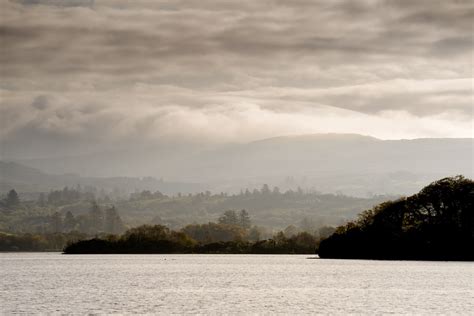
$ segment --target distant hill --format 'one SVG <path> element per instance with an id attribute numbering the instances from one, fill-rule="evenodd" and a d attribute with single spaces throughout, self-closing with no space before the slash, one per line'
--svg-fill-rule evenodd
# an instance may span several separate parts
<path id="1" fill-rule="evenodd" d="M 353 134 L 317 134 L 310 135 L 277 137 L 244 144 L 226 144 L 204 149 L 193 146 L 187 148 L 179 145 L 162 148 L 144 148 L 72 157 L 25 160 L 24 164 L 53 173 L 78 173 L 84 176 L 154 176 L 181 182 L 194 182 L 204 183 L 214 191 L 235 191 L 247 187 L 260 187 L 262 183 L 288 188 L 302 187 L 311 188 L 325 192 L 339 192 L 352 195 L 365 196 L 372 194 L 412 194 L 428 183 L 438 178 L 460 174 L 473 177 L 473 139 L 458 139 L 452 138 L 401 140 L 382 140 L 371 137 Z"/>
<path id="2" fill-rule="evenodd" d="M 380 140 L 375 138 L 358 135 L 347 134 L 329 134 L 325 135 L 310 135 L 274 138 L 251 143 L 245 145 L 204 154 L 208 167 L 212 168 L 221 163 L 221 169 L 226 170 L 225 164 L 231 161 L 232 165 L 229 171 L 235 174 L 257 174 L 270 176 L 279 174 L 294 175 L 322 175 L 330 173 L 346 174 L 363 173 L 384 173 L 404 171 L 415 173 L 472 173 L 473 149 L 473 139 L 426 139 L 404 140 Z M 208 164 L 212 156 L 214 164 Z"/>
<path id="3" fill-rule="evenodd" d="M 0 192 L 5 192 L 10 189 L 14 188 L 18 191 L 25 192 L 32 192 L 37 191 L 42 187 L 50 189 L 51 188 L 55 188 L 61 185 L 65 180 L 63 177 L 49 175 L 40 171 L 40 170 L 26 166 L 13 162 L 8 162 L 0 161 Z"/>
<path id="4" fill-rule="evenodd" d="M 195 183 L 166 182 L 152 177 L 139 178 L 131 177 L 107 177 L 103 178 L 95 177 L 84 177 L 74 174 L 69 174 L 55 175 L 46 173 L 34 168 L 17 163 L 0 161 L 0 193 L 13 189 L 23 193 L 47 192 L 53 189 L 61 189 L 66 186 L 73 187 L 80 185 L 84 187 L 93 187 L 97 189 L 102 189 L 110 191 L 114 190 L 124 195 L 127 195 L 132 192 L 144 190 L 157 190 L 167 194 L 173 194 L 179 192 L 193 192 L 205 189 L 202 185 Z"/>

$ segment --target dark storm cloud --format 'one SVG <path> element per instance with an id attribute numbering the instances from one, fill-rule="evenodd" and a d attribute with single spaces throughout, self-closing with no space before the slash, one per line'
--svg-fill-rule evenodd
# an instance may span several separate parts
<path id="1" fill-rule="evenodd" d="M 441 9 L 425 7 L 425 14 L 437 17 L 412 30 L 407 24 L 420 8 L 385 14 L 392 6 L 377 2 L 358 3 L 340 2 L 333 6 L 326 4 L 331 2 L 295 2 L 293 6 L 279 2 L 265 2 L 255 11 L 220 11 L 205 11 L 210 6 L 205 1 L 199 6 L 173 11 L 142 8 L 124 2 L 121 8 L 119 0 L 116 5 L 122 9 L 104 8 L 98 3 L 95 11 L 86 8 L 72 9 L 67 14 L 64 10 L 41 8 L 41 16 L 50 14 L 50 18 L 41 19 L 37 16 L 21 23 L 3 26 L 5 48 L 2 61 L 7 65 L 43 63 L 50 59 L 43 71 L 71 73 L 83 71 L 89 73 L 96 68 L 98 72 L 113 75 L 121 71 L 144 74 L 146 68 L 151 72 L 161 71 L 164 61 L 178 63 L 184 58 L 191 59 L 190 64 L 204 62 L 216 65 L 216 60 L 223 59 L 227 71 L 233 72 L 233 58 L 257 72 L 266 67 L 265 63 L 260 67 L 261 59 L 271 57 L 277 62 L 291 62 L 295 68 L 301 66 L 292 57 L 302 57 L 325 61 L 350 63 L 353 54 L 358 59 L 376 63 L 381 57 L 397 59 L 400 55 L 416 57 L 433 49 L 442 49 L 449 44 L 450 36 L 460 36 L 456 33 L 443 35 L 439 28 L 444 25 L 443 18 L 447 15 L 450 21 L 461 25 L 471 16 L 465 13 L 456 15 L 444 4 Z M 377 17 L 363 21 L 349 18 L 358 13 L 367 15 L 371 14 Z M 464 39 L 469 39 L 469 29 L 464 28 Z M 470 47 L 468 42 L 463 41 L 463 50 Z M 277 78 L 285 75 L 276 73 Z M 275 9 L 266 12 L 267 7 Z M 21 50 L 25 46 L 32 49 Z M 459 52 L 453 49 L 454 55 Z"/>
<path id="2" fill-rule="evenodd" d="M 402 134 L 407 137 L 438 135 L 436 129 L 443 125 L 447 136 L 469 134 L 472 117 L 472 21 L 474 17 L 473 1 L 249 1 L 185 1 L 117 0 L 89 1 L 31 0 L 13 1 L 1 0 L 0 21 L 1 111 L 10 118 L 3 123 L 2 135 L 4 139 L 35 130 L 86 138 L 92 130 L 106 138 L 173 135 L 172 126 L 181 126 L 180 137 L 200 131 L 210 138 L 238 139 L 245 127 L 247 139 L 286 133 L 293 130 L 300 132 L 330 131 L 321 120 L 338 116 L 342 122 L 349 117 L 370 116 L 373 129 L 359 130 L 357 124 L 345 124 L 350 131 L 382 136 L 388 135 L 380 129 L 395 118 L 407 122 L 422 118 L 428 122 L 421 135 L 416 122 Z M 206 125 L 223 124 L 223 135 L 217 135 Z M 261 123 L 269 132 L 258 132 Z M 108 124 L 114 124 L 113 132 L 105 128 Z"/>

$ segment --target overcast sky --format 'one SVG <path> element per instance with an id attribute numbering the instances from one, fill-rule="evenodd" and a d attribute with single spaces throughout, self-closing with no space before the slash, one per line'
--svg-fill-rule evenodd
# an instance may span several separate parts
<path id="1" fill-rule="evenodd" d="M 150 145 L 171 141 L 242 142 L 280 135 L 335 132 L 340 133 L 359 133 L 385 139 L 429 137 L 473 137 L 473 37 L 474 1 L 418 0 L 375 1 L 255 0 L 223 1 L 91 0 L 0 0 L 1 137 L 3 157 L 31 157 L 92 151 L 144 143 Z"/>

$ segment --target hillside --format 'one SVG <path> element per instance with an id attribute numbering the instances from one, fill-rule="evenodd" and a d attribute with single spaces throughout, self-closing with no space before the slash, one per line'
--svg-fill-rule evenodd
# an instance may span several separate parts
<path id="1" fill-rule="evenodd" d="M 373 194 L 413 194 L 430 182 L 442 177 L 462 174 L 469 177 L 473 177 L 473 139 L 447 139 L 381 140 L 376 138 L 353 134 L 318 134 L 310 135 L 280 137 L 262 140 L 244 144 L 223 144 L 208 148 L 200 149 L 196 146 L 183 147 L 177 144 L 175 148 L 155 148 L 125 149 L 121 151 L 100 153 L 75 157 L 24 160 L 25 164 L 53 173 L 63 173 L 76 172 L 86 176 L 153 176 L 180 182 L 202 183 L 212 191 L 237 192 L 244 187 L 255 188 L 267 183 L 286 189 L 300 187 L 325 192 L 337 192 L 357 196 L 369 196 Z"/>
<path id="2" fill-rule="evenodd" d="M 14 189 L 22 193 L 24 197 L 30 196 L 37 197 L 39 192 L 48 192 L 54 189 L 61 189 L 66 186 L 71 187 L 75 187 L 79 185 L 93 191 L 103 190 L 110 195 L 115 194 L 116 196 L 125 197 L 131 193 L 140 190 L 158 190 L 164 193 L 169 194 L 195 192 L 206 188 L 198 183 L 189 183 L 165 181 L 151 177 L 137 178 L 139 177 L 85 177 L 75 174 L 52 174 L 46 173 L 36 168 L 29 167 L 19 163 L 0 161 L 0 193 L 4 193 L 11 189 Z"/>
<path id="3" fill-rule="evenodd" d="M 257 225 L 281 229 L 289 225 L 308 226 L 308 230 L 313 230 L 317 227 L 327 225 L 337 225 L 353 217 L 360 211 L 371 207 L 387 198 L 383 196 L 368 198 L 359 198 L 339 195 L 291 191 L 285 192 L 266 192 L 260 190 L 235 195 L 219 194 L 211 195 L 202 193 L 190 196 L 172 197 L 145 197 L 118 202 L 116 205 L 125 221 L 135 226 L 147 223 L 164 224 L 173 228 L 178 228 L 189 223 L 204 223 L 215 220 L 226 210 L 234 210 L 247 209 L 251 215 L 253 223 Z"/>

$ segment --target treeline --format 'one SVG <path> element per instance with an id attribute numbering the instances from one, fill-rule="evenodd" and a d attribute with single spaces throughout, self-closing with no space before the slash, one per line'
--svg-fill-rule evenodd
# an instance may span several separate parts
<path id="1" fill-rule="evenodd" d="M 63 216 L 57 212 L 52 215 L 48 223 L 49 229 L 41 233 L 31 234 L 14 234 L 6 233 L 0 234 L 0 251 L 39 251 L 63 249 L 67 243 L 72 244 L 67 249 L 68 253 L 204 253 L 312 253 L 320 238 L 329 235 L 335 230 L 331 227 L 324 227 L 312 233 L 308 233 L 292 225 L 277 233 L 273 233 L 266 228 L 253 225 L 249 212 L 244 209 L 239 211 L 231 210 L 226 211 L 219 216 L 216 222 L 210 222 L 203 224 L 189 224 L 178 230 L 173 230 L 162 225 L 144 225 L 130 229 L 121 235 L 125 228 L 114 206 L 104 208 L 93 202 L 88 213 L 74 217 L 69 211 Z"/>
<path id="2" fill-rule="evenodd" d="M 178 193 L 174 195 L 166 195 L 159 191 L 144 190 L 130 194 L 129 201 L 142 201 L 162 199 L 191 199 L 194 203 L 198 202 L 224 199 L 242 200 L 243 197 L 245 200 L 254 199 L 261 199 L 266 197 L 279 198 L 293 198 L 311 195 L 319 195 L 322 193 L 316 192 L 306 192 L 301 188 L 299 187 L 294 190 L 290 189 L 283 192 L 276 186 L 271 189 L 268 184 L 264 184 L 260 189 L 255 188 L 251 190 L 250 189 L 240 190 L 240 192 L 236 194 L 230 194 L 225 192 L 215 193 L 208 191 L 184 194 L 182 193 Z"/>
<path id="3" fill-rule="evenodd" d="M 474 260 L 474 182 L 461 176 L 456 176 L 439 180 L 422 189 L 419 193 L 409 197 L 383 203 L 361 214 L 357 220 L 338 228 L 334 234 L 321 242 L 319 249 L 319 255 L 324 258 L 343 258 L 425 260 Z"/>
<path id="4" fill-rule="evenodd" d="M 246 189 L 237 194 L 203 192 L 194 194 L 179 194 L 171 196 L 159 192 L 143 191 L 134 194 L 128 199 L 119 199 L 113 191 L 110 199 L 103 189 L 83 186 L 65 187 L 61 189 L 43 193 L 31 200 L 23 193 L 18 194 L 13 189 L 0 200 L 0 231 L 15 233 L 44 233 L 76 231 L 92 234 L 104 232 L 120 233 L 114 229 L 107 229 L 102 225 L 91 224 L 90 211 L 91 201 L 96 201 L 104 213 L 112 204 L 120 213 L 120 219 L 128 228 L 147 224 L 159 224 L 178 230 L 190 223 L 206 223 L 216 221 L 223 210 L 252 210 L 253 222 L 271 233 L 262 232 L 263 237 L 270 238 L 273 231 L 292 225 L 303 231 L 307 231 L 313 234 L 321 227 L 327 225 L 339 225 L 362 210 L 382 201 L 381 196 L 368 199 L 305 191 L 300 188 L 283 192 L 277 187 L 271 188 L 265 184 L 259 189 L 252 190 Z"/>
<path id="5" fill-rule="evenodd" d="M 253 218 L 255 224 L 277 229 L 281 229 L 289 225 L 299 226 L 305 230 L 311 232 L 324 225 L 339 225 L 353 217 L 362 210 L 366 209 L 387 199 L 387 197 L 377 196 L 369 198 L 358 198 L 334 194 L 325 194 L 314 191 L 305 191 L 301 189 L 282 191 L 277 187 L 271 188 L 267 185 L 263 185 L 261 189 L 250 190 L 246 189 L 237 194 L 203 192 L 195 194 L 168 196 L 159 192 L 144 191 L 133 194 L 129 200 L 117 202 L 117 207 L 121 210 L 125 220 L 135 226 L 150 223 L 163 225 L 176 229 L 193 222 L 202 223 L 215 220 L 223 210 L 232 209 L 242 209 L 251 210 Z"/>
<path id="6" fill-rule="evenodd" d="M 252 224 L 249 213 L 244 209 L 237 213 L 235 210 L 229 210 L 223 213 L 224 214 L 218 218 L 218 223 L 210 222 L 206 224 L 193 224 L 185 226 L 181 231 L 196 241 L 205 243 L 221 241 L 225 242 L 237 240 L 259 239 L 261 232 L 258 227 L 252 227 L 251 229 Z"/>
<path id="7" fill-rule="evenodd" d="M 71 254 L 76 253 L 302 253 L 314 253 L 319 241 L 318 237 L 307 232 L 300 231 L 295 227 L 289 227 L 283 231 L 274 234 L 272 238 L 262 239 L 262 228 L 253 225 L 249 213 L 243 209 L 239 211 L 231 210 L 226 211 L 218 218 L 218 222 L 211 222 L 204 224 L 190 224 L 178 231 L 169 228 L 162 225 L 144 225 L 127 230 L 122 236 L 109 235 L 104 238 L 96 238 L 77 242 L 67 246 L 63 252 Z"/>
<path id="8" fill-rule="evenodd" d="M 173 253 L 244 254 L 311 254 L 315 252 L 319 240 L 314 236 L 305 232 L 290 236 L 286 236 L 283 232 L 279 232 L 272 239 L 251 241 L 238 238 L 228 241 L 200 242 L 188 235 L 185 229 L 181 231 L 173 231 L 166 227 L 159 225 L 144 225 L 139 227 L 131 229 L 121 236 L 116 236 L 112 235 L 105 238 L 96 238 L 88 240 L 84 240 L 69 244 L 63 251 L 67 254 L 130 254 Z M 221 225 L 231 227 L 232 225 L 225 224 L 209 223 L 209 226 L 214 227 Z"/>
<path id="9" fill-rule="evenodd" d="M 92 192 L 87 190 L 83 190 L 79 185 L 75 188 L 70 188 L 66 186 L 61 190 L 55 190 L 51 191 L 47 194 L 41 192 L 38 199 L 39 206 L 54 205 L 64 205 L 81 201 L 89 201 L 96 200 L 96 195 Z"/>
<path id="10" fill-rule="evenodd" d="M 267 184 L 263 184 L 260 189 L 255 188 L 251 190 L 247 188 L 236 194 L 230 194 L 225 192 L 215 193 L 208 191 L 195 193 L 195 194 L 190 193 L 186 194 L 178 193 L 174 196 L 170 196 L 157 191 L 153 192 L 149 190 L 144 190 L 130 194 L 129 200 L 134 201 L 167 198 L 181 198 L 185 197 L 204 200 L 208 199 L 223 198 L 240 198 L 244 197 L 248 198 L 275 197 L 299 197 L 311 195 L 322 195 L 322 193 L 315 191 L 304 191 L 301 187 L 297 187 L 295 190 L 289 189 L 285 191 L 281 191 L 279 187 L 276 186 L 272 188 Z"/>

